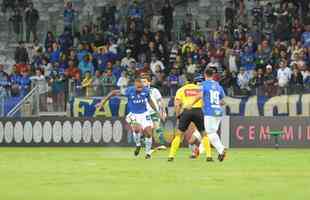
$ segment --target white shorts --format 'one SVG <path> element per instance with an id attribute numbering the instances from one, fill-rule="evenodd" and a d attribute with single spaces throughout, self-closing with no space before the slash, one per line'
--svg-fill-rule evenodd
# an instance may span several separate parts
<path id="1" fill-rule="evenodd" d="M 133 125 L 135 124 L 139 125 L 144 129 L 148 127 L 153 127 L 153 123 L 150 114 L 149 116 L 149 112 L 145 112 L 145 113 L 138 114 L 130 113 L 126 116 L 126 120 L 129 124 Z"/>
<path id="2" fill-rule="evenodd" d="M 218 130 L 221 122 L 222 117 L 206 116 L 204 116 L 204 122 L 205 130 L 207 134 L 217 133 Z"/>

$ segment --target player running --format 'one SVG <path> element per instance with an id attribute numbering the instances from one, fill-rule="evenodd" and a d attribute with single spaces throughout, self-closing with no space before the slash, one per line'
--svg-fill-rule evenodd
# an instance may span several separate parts
<path id="1" fill-rule="evenodd" d="M 98 107 L 102 107 L 111 97 L 116 96 L 123 96 L 127 97 L 128 101 L 127 108 L 129 113 L 126 118 L 126 121 L 130 124 L 135 142 L 136 144 L 136 148 L 133 155 L 138 156 L 141 149 L 141 135 L 144 134 L 145 138 L 145 148 L 146 154 L 145 159 L 150 159 L 151 157 L 152 149 L 151 151 L 152 145 L 152 134 L 153 124 L 148 112 L 147 107 L 147 102 L 153 109 L 153 110 L 157 112 L 156 106 L 150 97 L 150 92 L 148 88 L 144 87 L 141 79 L 135 79 L 135 86 L 129 87 L 121 94 L 121 90 L 114 90 L 98 104 Z"/>
<path id="2" fill-rule="evenodd" d="M 160 92 L 157 88 L 151 87 L 151 82 L 150 77 L 145 74 L 141 76 L 144 78 L 142 79 L 144 86 L 148 88 L 150 92 L 150 97 L 154 103 L 156 108 L 156 112 L 149 104 L 147 106 L 151 119 L 153 123 L 153 127 L 156 134 L 158 133 L 160 146 L 156 148 L 159 150 L 165 150 L 167 149 L 165 145 L 164 135 L 164 131 L 162 127 L 162 121 L 165 121 L 167 115 L 165 111 L 164 103 L 163 98 Z"/>
<path id="3" fill-rule="evenodd" d="M 196 102 L 203 100 L 203 110 L 204 118 L 205 134 L 202 141 L 206 149 L 210 145 L 208 139 L 210 140 L 211 144 L 215 147 L 219 154 L 218 159 L 221 163 L 225 159 L 226 155 L 226 151 L 224 146 L 221 141 L 217 133 L 220 125 L 222 116 L 223 116 L 224 112 L 222 105 L 224 105 L 223 98 L 225 97 L 225 93 L 223 89 L 218 82 L 213 80 L 213 76 L 214 72 L 213 69 L 207 69 L 205 72 L 205 80 L 202 85 L 202 93 L 200 96 L 198 95 L 192 105 L 194 106 Z"/>
<path id="4" fill-rule="evenodd" d="M 187 79 L 188 83 L 178 90 L 176 94 L 175 101 L 175 110 L 177 118 L 178 133 L 175 136 L 171 144 L 170 155 L 169 153 L 168 161 L 170 162 L 174 160 L 177 151 L 180 145 L 181 141 L 181 135 L 184 135 L 184 133 L 188 128 L 192 121 L 197 128 L 199 132 L 203 132 L 204 130 L 203 113 L 201 109 L 203 105 L 201 100 L 198 100 L 201 93 L 201 87 L 194 83 L 194 76 L 190 74 L 187 74 Z M 207 159 L 209 161 L 213 161 L 211 155 L 211 149 L 210 145 L 206 145 Z M 205 142 L 208 142 L 207 137 Z M 187 105 L 191 106 L 189 109 Z"/>

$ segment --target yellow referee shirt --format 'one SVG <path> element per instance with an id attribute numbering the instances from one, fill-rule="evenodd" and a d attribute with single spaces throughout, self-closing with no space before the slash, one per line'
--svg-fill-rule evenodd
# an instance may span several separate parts
<path id="1" fill-rule="evenodd" d="M 194 102 L 195 98 L 196 97 L 200 94 L 201 90 L 201 87 L 195 84 L 190 83 L 192 84 L 187 84 L 180 88 L 177 92 L 175 98 L 175 100 L 179 100 L 180 101 L 182 105 L 186 105 L 190 104 Z M 202 100 L 200 100 L 192 106 L 194 107 L 192 108 L 202 108 L 203 104 Z"/>

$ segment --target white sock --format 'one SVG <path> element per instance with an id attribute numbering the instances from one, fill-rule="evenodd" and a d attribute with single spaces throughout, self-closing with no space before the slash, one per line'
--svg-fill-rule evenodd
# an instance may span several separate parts
<path id="1" fill-rule="evenodd" d="M 151 154 L 152 142 L 152 137 L 150 138 L 145 138 L 145 148 L 146 154 L 150 154 L 149 155 Z"/>
<path id="2" fill-rule="evenodd" d="M 141 146 L 141 135 L 142 134 L 133 132 L 133 137 L 136 144 L 136 146 Z"/>
<path id="3" fill-rule="evenodd" d="M 193 154 L 196 146 L 195 144 L 189 144 L 189 149 L 190 149 Z"/>
<path id="4" fill-rule="evenodd" d="M 213 133 L 211 134 L 208 135 L 208 136 L 211 143 L 216 149 L 217 150 L 219 154 L 223 154 L 225 148 L 220 139 L 218 135 L 219 134 Z"/>
<path id="5" fill-rule="evenodd" d="M 194 135 L 196 139 L 200 141 L 202 140 L 202 138 L 200 132 L 196 129 L 193 134 L 193 137 Z"/>
<path id="6" fill-rule="evenodd" d="M 203 144 L 201 143 L 200 142 L 199 149 L 199 153 L 201 154 L 205 152 L 205 148 Z"/>

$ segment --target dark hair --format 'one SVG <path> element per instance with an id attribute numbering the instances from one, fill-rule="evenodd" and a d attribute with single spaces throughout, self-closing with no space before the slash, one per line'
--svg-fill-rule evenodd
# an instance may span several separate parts
<path id="1" fill-rule="evenodd" d="M 205 71 L 205 75 L 208 77 L 212 77 L 214 73 L 214 70 L 210 68 L 207 68 Z"/>
<path id="2" fill-rule="evenodd" d="M 190 83 L 194 83 L 195 82 L 195 78 L 193 74 L 187 73 L 186 76 L 187 81 Z"/>

